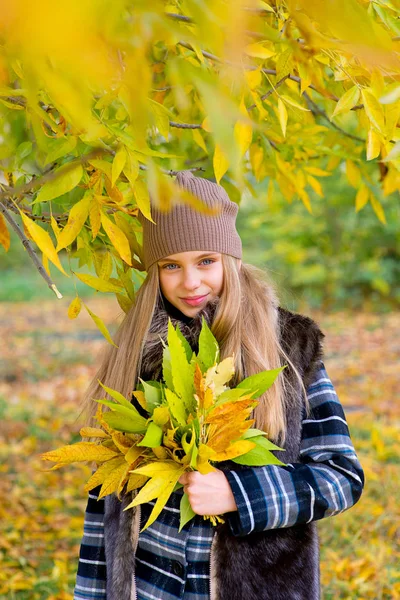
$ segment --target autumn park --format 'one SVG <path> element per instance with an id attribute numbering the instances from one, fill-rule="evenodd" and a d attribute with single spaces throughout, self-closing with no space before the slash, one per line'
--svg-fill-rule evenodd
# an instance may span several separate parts
<path id="1" fill-rule="evenodd" d="M 400 600 L 400 202 L 400 0 L 151 0 L 69 0 L 68 4 L 43 0 L 0 0 L 0 600 L 72 600 L 84 522 L 89 479 L 109 486 L 104 494 L 122 490 L 130 463 L 124 456 L 138 450 L 123 428 L 98 406 L 99 424 L 84 428 L 83 399 L 104 347 L 115 346 L 116 329 L 129 312 L 146 277 L 140 215 L 151 220 L 152 206 L 166 213 L 179 202 L 205 212 L 203 201 L 177 186 L 175 177 L 184 170 L 218 183 L 239 207 L 236 226 L 243 243 L 243 261 L 265 269 L 276 288 L 282 307 L 312 317 L 324 332 L 324 363 L 345 412 L 355 450 L 365 473 L 365 487 L 360 499 L 351 510 L 319 522 L 322 600 Z M 42 458 L 46 453 L 90 439 L 90 444 L 97 435 L 120 470 L 118 482 L 92 472 L 96 454 L 70 459 L 63 455 L 55 466 Z M 144 446 L 151 448 L 168 419 L 174 424 L 178 410 L 155 405 L 150 429 L 141 415 Z M 192 444 L 184 436 L 181 449 L 194 469 L 207 473 L 211 462 L 232 457 L 231 447 L 198 459 Z M 215 340 L 207 329 L 204 333 L 196 383 L 216 362 L 207 353 Z M 191 357 L 178 332 L 169 331 L 172 371 L 186 353 L 189 367 Z M 231 437 L 229 444 L 241 444 L 242 453 L 268 440 L 248 433 Z M 130 414 L 122 395 L 108 389 L 109 408 Z M 232 365 L 224 361 L 226 373 L 214 398 L 227 394 Z M 239 394 L 244 416 L 253 407 L 251 397 Z M 136 475 L 138 489 L 150 475 L 143 465 Z M 142 408 L 149 404 L 146 388 L 135 395 Z M 169 495 L 185 467 L 180 465 L 170 482 Z M 253 394 L 274 382 L 253 383 Z M 195 515 L 187 505 L 186 522 Z"/>

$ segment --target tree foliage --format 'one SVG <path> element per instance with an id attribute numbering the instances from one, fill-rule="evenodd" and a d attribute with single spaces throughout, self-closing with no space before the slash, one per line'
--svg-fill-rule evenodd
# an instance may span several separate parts
<path id="1" fill-rule="evenodd" d="M 369 3 L 359 0 L 276 0 L 264 1 L 183 0 L 150 2 L 123 0 L 70 0 L 68 10 L 47 0 L 38 0 L 34 6 L 26 0 L 3 0 L 0 21 L 0 139 L 0 165 L 5 176 L 0 193 L 0 244 L 9 248 L 9 226 L 17 230 L 17 219 L 23 219 L 19 234 L 48 284 L 52 285 L 49 262 L 62 271 L 59 252 L 79 258 L 79 267 L 87 267 L 85 283 L 101 291 L 115 293 L 122 308 L 127 311 L 143 278 L 141 231 L 137 210 L 150 217 L 150 200 L 166 211 L 177 201 L 200 202 L 177 189 L 171 176 L 183 168 L 192 168 L 222 184 L 236 203 L 245 191 L 256 196 L 255 183 L 269 181 L 267 196 L 279 189 L 288 203 L 299 200 L 312 213 L 312 194 L 323 195 L 321 180 L 345 163 L 349 181 L 356 189 L 355 211 L 360 211 L 369 203 L 382 224 L 386 222 L 384 201 L 400 187 L 400 138 L 397 132 L 400 110 L 398 1 L 381 0 Z M 42 254 L 39 258 L 33 251 L 34 245 Z"/>

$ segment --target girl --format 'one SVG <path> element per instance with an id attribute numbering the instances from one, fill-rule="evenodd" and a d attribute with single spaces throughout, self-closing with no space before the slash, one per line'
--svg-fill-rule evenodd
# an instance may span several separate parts
<path id="1" fill-rule="evenodd" d="M 88 391 L 89 423 L 98 406 L 91 399 L 105 396 L 96 379 L 130 397 L 139 375 L 145 380 L 161 378 L 162 345 L 159 336 L 166 340 L 168 319 L 178 324 L 195 352 L 203 315 L 220 345 L 221 359 L 235 354 L 235 385 L 248 375 L 284 364 L 288 365 L 254 411 L 255 427 L 266 430 L 269 438 L 286 450 L 277 454 L 286 466 L 243 467 L 228 461 L 206 476 L 196 472 L 184 474 L 180 480 L 184 487 L 173 494 L 156 521 L 140 534 L 155 502 L 122 511 L 133 499 L 126 494 L 120 502 L 113 494 L 97 501 L 99 488 L 92 489 L 88 500 L 74 596 L 74 600 L 317 600 L 320 596 L 318 543 L 315 521 L 342 512 L 355 504 L 361 495 L 364 478 L 351 441 L 343 410 L 322 361 L 322 333 L 312 320 L 279 307 L 273 288 L 259 269 L 241 262 L 242 248 L 235 224 L 238 207 L 231 201 L 221 186 L 181 171 L 176 180 L 178 186 L 196 195 L 209 207 L 220 211 L 214 217 L 178 203 L 169 214 L 153 210 L 154 223 L 142 217 L 144 260 L 147 276 L 116 336 L 117 348 L 107 347 L 99 369 Z M 180 499 L 184 489 L 197 516 L 178 533 Z M 225 522 L 215 527 L 201 516 L 224 514 Z"/>

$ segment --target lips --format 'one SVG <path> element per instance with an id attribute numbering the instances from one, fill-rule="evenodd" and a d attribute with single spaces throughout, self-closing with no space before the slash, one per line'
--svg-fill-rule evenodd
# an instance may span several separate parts
<path id="1" fill-rule="evenodd" d="M 197 296 L 191 297 L 181 298 L 185 303 L 191 306 L 195 306 L 201 303 L 206 298 L 208 294 L 206 294 L 201 296 Z"/>

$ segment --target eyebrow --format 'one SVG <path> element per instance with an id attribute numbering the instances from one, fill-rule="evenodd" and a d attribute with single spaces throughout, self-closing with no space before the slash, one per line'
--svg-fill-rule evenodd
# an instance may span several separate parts
<path id="1" fill-rule="evenodd" d="M 217 254 L 214 252 L 207 252 L 199 255 L 196 259 L 197 260 L 204 258 L 205 257 L 214 256 Z M 157 264 L 173 262 L 175 263 L 179 263 L 179 260 L 173 259 L 163 258 L 165 259 L 160 259 Z"/>

